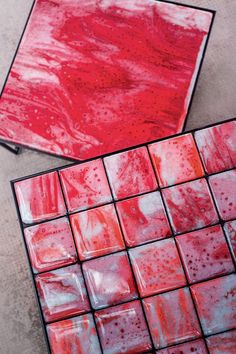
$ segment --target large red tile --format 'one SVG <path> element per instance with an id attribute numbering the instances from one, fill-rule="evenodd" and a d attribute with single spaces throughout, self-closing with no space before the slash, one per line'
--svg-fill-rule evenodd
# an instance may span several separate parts
<path id="1" fill-rule="evenodd" d="M 40 274 L 36 276 L 36 285 L 42 308 L 44 317 L 46 322 L 52 322 L 59 319 L 89 311 L 90 308 L 80 265 L 76 264 L 70 266 L 45 273 Z"/>
<path id="2" fill-rule="evenodd" d="M 57 172 L 53 172 L 42 175 L 17 182 L 14 184 L 17 200 L 19 207 L 22 220 L 24 223 L 29 224 L 40 221 L 45 220 L 62 215 L 66 213 L 66 209 L 58 177 Z"/>
<path id="3" fill-rule="evenodd" d="M 47 325 L 47 330 L 49 338 L 52 354 L 70 354 L 74 353 L 83 354 L 88 354 L 93 353 L 100 354 L 101 351 L 95 327 L 93 318 L 91 314 L 87 314 L 85 315 L 66 320 L 61 321 Z"/>
<path id="4" fill-rule="evenodd" d="M 232 220 L 234 221 L 230 221 L 224 224 L 224 228 L 229 244 L 234 260 L 236 261 L 236 220 Z"/>
<path id="5" fill-rule="evenodd" d="M 148 331 L 140 303 L 138 300 L 135 301 L 96 312 L 95 317 L 99 334 L 101 339 L 101 342 L 104 354 L 121 354 L 119 353 L 136 354 L 141 353 L 152 348 Z"/>
<path id="6" fill-rule="evenodd" d="M 225 333 L 214 335 L 207 338 L 207 344 L 210 354 L 235 354 L 236 348 L 236 330 L 232 331 L 230 331 Z"/>
<path id="7" fill-rule="evenodd" d="M 226 170 L 231 168 L 236 167 L 236 143 L 235 145 L 236 137 L 236 121 L 232 121 L 230 122 L 222 123 L 216 126 L 197 131 L 195 134 L 195 138 L 206 170 L 209 174 Z"/>
<path id="8" fill-rule="evenodd" d="M 224 277 L 218 278 L 202 283 L 194 285 L 191 288 L 197 307 L 198 312 L 202 326 L 205 335 L 209 335 L 236 327 L 236 275 L 232 274 Z"/>
<path id="9" fill-rule="evenodd" d="M 149 145 L 150 152 L 154 165 L 156 171 L 158 176 L 159 186 L 164 187 L 198 178 L 204 175 L 204 171 L 201 162 L 192 134 L 189 133 L 184 135 L 157 142 L 153 144 Z"/>
<path id="10" fill-rule="evenodd" d="M 217 222 L 218 218 L 209 189 L 207 183 L 205 179 L 201 179 L 199 180 L 193 181 L 172 187 L 163 190 L 163 195 L 167 208 L 174 231 L 177 234 L 183 232 L 189 231 L 213 224 Z"/>
<path id="11" fill-rule="evenodd" d="M 81 164 L 66 168 L 60 171 L 60 175 L 62 182 L 63 188 L 68 209 L 71 212 L 85 209 L 109 202 L 112 200 L 110 189 L 108 183 L 102 161 L 101 159 L 98 159 Z"/>
<path id="12" fill-rule="evenodd" d="M 156 351 L 156 354 L 206 354 L 208 353 L 206 347 L 206 346 L 203 340 L 199 339 L 200 340 L 197 340 L 178 345 L 161 350 Z"/>
<path id="13" fill-rule="evenodd" d="M 221 217 L 223 220 L 227 220 L 231 219 L 236 218 L 236 169 L 234 170 L 228 171 L 215 175 L 209 177 L 210 184 L 216 203 L 218 209 Z"/>
<path id="14" fill-rule="evenodd" d="M 75 237 L 75 241 L 80 260 L 88 259 L 124 249 L 125 245 L 123 239 L 119 225 L 114 206 L 112 203 L 104 206 L 75 214 L 70 216 L 71 223 L 73 232 Z"/>
<path id="15" fill-rule="evenodd" d="M 201 332 L 197 317 L 188 287 L 148 298 L 143 300 L 144 306 L 155 347 L 157 349 L 170 345 L 177 344 L 183 341 L 197 338 L 201 336 Z"/>
<path id="16" fill-rule="evenodd" d="M 83 264 L 83 270 L 91 302 L 94 309 L 98 309 L 103 307 L 117 304 L 137 298 L 137 293 L 131 269 L 126 252 L 121 252 L 85 262 Z"/>
<path id="17" fill-rule="evenodd" d="M 180 132 L 183 127 L 206 42 L 212 18 L 212 13 L 187 7 L 150 0 L 90 0 L 72 1 L 60 0 L 37 0 L 28 25 L 6 84 L 0 103 L 0 138 L 62 156 L 80 159 L 85 159 L 128 147 Z"/>
<path id="18" fill-rule="evenodd" d="M 30 227 L 24 230 L 25 239 L 29 253 L 32 268 L 35 273 L 51 270 L 75 262 L 77 259 L 77 255 L 73 238 L 67 218 L 62 218 L 51 221 Z"/>
<path id="19" fill-rule="evenodd" d="M 129 251 L 131 261 L 141 296 L 146 296 L 165 291 L 185 285 L 186 283 L 185 277 L 181 263 L 175 243 L 173 239 L 167 239 L 131 249 Z"/>
<path id="20" fill-rule="evenodd" d="M 107 157 L 104 160 L 111 186 L 113 194 L 115 199 L 119 199 L 150 191 L 151 191 L 157 188 L 157 183 L 151 163 L 146 146 L 141 148 L 130 150 L 117 154 Z"/>
<path id="21" fill-rule="evenodd" d="M 146 242 L 164 238 L 172 234 L 168 222 L 161 197 L 159 192 L 148 193 L 148 194 L 121 201 L 117 203 L 117 209 L 126 243 L 130 247 L 138 245 Z"/>
<path id="22" fill-rule="evenodd" d="M 220 225 L 214 226 L 186 234 L 176 237 L 186 272 L 187 277 L 189 282 L 194 282 L 203 280 L 208 278 L 226 274 L 234 271 L 234 267 L 224 234 Z"/>

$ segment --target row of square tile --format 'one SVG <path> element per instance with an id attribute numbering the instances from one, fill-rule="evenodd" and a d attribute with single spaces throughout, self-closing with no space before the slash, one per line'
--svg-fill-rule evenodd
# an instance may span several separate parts
<path id="1" fill-rule="evenodd" d="M 80 261 L 119 251 L 123 249 L 166 238 L 172 235 L 171 230 L 159 190 L 145 195 L 117 202 L 115 207 L 112 203 L 103 206 L 74 214 L 69 216 L 70 222 L 64 217 L 29 227 L 24 230 L 25 237 L 33 269 L 35 273 L 57 268 L 61 266 L 75 262 L 77 258 L 77 251 Z M 218 217 L 206 180 L 200 179 L 169 188 L 162 191 L 164 201 L 166 205 L 172 228 L 175 235 L 204 227 L 218 222 Z M 210 183 L 213 189 L 220 213 L 226 220 L 228 216 L 236 218 L 236 195 L 231 187 L 236 179 L 236 169 L 210 177 Z M 72 231 L 74 235 L 75 245 L 73 240 Z"/>
<path id="2" fill-rule="evenodd" d="M 201 327 L 202 327 L 204 336 L 210 336 L 236 327 L 235 299 L 236 275 L 233 274 L 191 286 L 191 297 L 189 288 L 183 288 L 144 299 L 141 306 L 140 300 L 136 300 L 120 305 L 97 311 L 93 314 L 88 314 L 70 319 L 57 322 L 47 325 L 47 329 L 53 354 L 69 352 L 72 348 L 76 348 L 81 353 L 100 353 L 99 341 L 97 335 L 97 330 L 104 354 L 133 353 L 140 353 L 150 350 L 153 342 L 156 349 L 162 348 L 202 337 Z M 235 332 L 233 331 L 206 339 L 211 353 L 223 353 L 219 351 L 221 347 L 228 347 L 227 354 L 234 354 Z M 176 352 L 165 349 L 157 352 L 164 354 Z M 225 338 L 226 342 L 216 345 L 220 337 Z M 196 346 L 204 347 L 203 342 L 199 340 Z M 195 303 L 201 326 L 194 307 Z M 152 342 L 150 339 L 149 332 L 151 334 Z M 186 343 L 182 347 L 190 345 Z M 206 353 L 200 351 L 196 353 Z M 95 318 L 96 328 L 94 323 Z"/>
<path id="3" fill-rule="evenodd" d="M 139 294 L 144 297 L 168 291 L 211 278 L 234 272 L 235 268 L 221 227 L 218 225 L 178 236 L 175 243 L 173 238 L 159 241 L 130 249 L 126 251 L 119 252 L 83 262 L 82 267 L 78 264 L 73 265 L 36 275 L 36 284 L 43 311 L 45 321 L 50 322 L 84 312 L 90 311 L 90 304 L 94 310 L 139 298 Z M 226 227 L 232 227 L 228 223 Z M 177 248 L 179 248 L 180 256 Z"/>
<path id="4" fill-rule="evenodd" d="M 94 160 L 62 169 L 59 173 L 66 202 L 69 212 L 75 212 L 111 202 L 113 198 L 117 200 L 152 191 L 158 188 L 158 184 L 161 188 L 195 179 L 204 176 L 204 171 L 192 133 L 188 133 L 151 144 L 147 147 L 142 147 L 111 155 L 102 159 Z M 61 215 L 66 212 L 57 172 L 53 172 L 14 183 L 23 223 L 29 224 Z M 214 173 L 236 167 L 236 150 L 232 142 L 236 137 L 236 121 L 220 124 L 220 125 L 198 131 L 195 134 L 196 139 L 207 173 Z M 157 183 L 152 164 L 152 162 L 158 179 Z M 148 149 L 150 153 L 151 161 L 149 156 Z"/>

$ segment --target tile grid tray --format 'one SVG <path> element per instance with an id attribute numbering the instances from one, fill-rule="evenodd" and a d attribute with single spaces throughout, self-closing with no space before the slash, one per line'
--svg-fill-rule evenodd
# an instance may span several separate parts
<path id="1" fill-rule="evenodd" d="M 191 179 L 188 181 L 174 184 L 163 187 L 158 187 L 157 189 L 142 193 L 138 193 L 129 197 L 118 199 L 114 198 L 104 162 L 103 158 L 123 152 L 128 151 L 133 149 L 128 148 L 117 152 L 101 156 L 106 173 L 107 178 L 112 197 L 112 201 L 107 203 L 97 205 L 86 209 L 89 210 L 105 205 L 112 204 L 115 206 L 116 214 L 123 238 L 124 239 L 123 231 L 116 205 L 116 201 L 128 200 L 134 197 L 145 195 L 155 191 L 160 191 L 161 198 L 171 231 L 171 235 L 164 239 L 174 239 L 184 272 L 186 280 L 187 281 L 185 286 L 176 287 L 170 290 L 166 290 L 158 292 L 158 295 L 176 290 L 193 285 L 206 282 L 212 279 L 225 277 L 225 274 L 211 277 L 204 280 L 197 281 L 193 283 L 189 282 L 187 277 L 185 268 L 179 248 L 177 243 L 175 237 L 183 234 L 187 234 L 196 230 L 203 230 L 210 226 L 221 225 L 230 253 L 235 268 L 236 265 L 231 248 L 223 227 L 226 221 L 223 220 L 220 215 L 211 188 L 209 184 L 208 177 L 218 174 L 218 172 L 208 174 L 205 169 L 203 161 L 194 137 L 196 131 L 200 131 L 204 129 L 220 125 L 220 124 L 228 122 L 233 122 L 235 118 L 209 125 L 205 127 L 188 131 L 174 135 L 170 137 L 157 140 L 155 142 L 163 141 L 189 133 L 193 136 L 196 147 L 201 160 L 202 165 L 204 169 L 204 174 L 202 177 Z M 85 210 L 70 212 L 68 211 L 67 204 L 62 185 L 59 172 L 63 169 L 82 164 L 91 161 L 99 159 L 97 158 L 93 158 L 82 162 L 69 165 L 63 166 L 49 170 L 13 180 L 11 182 L 12 189 L 23 238 L 23 239 L 32 277 L 34 284 L 34 288 L 37 301 L 39 307 L 41 320 L 43 325 L 44 332 L 48 347 L 48 352 L 51 353 L 49 341 L 46 328 L 47 324 L 44 318 L 40 302 L 39 295 L 36 288 L 35 275 L 32 269 L 28 249 L 24 235 L 25 228 L 43 223 L 52 220 L 56 220 L 66 216 L 68 218 L 74 241 L 75 243 L 75 239 L 69 216 L 82 212 Z M 161 191 L 173 186 L 182 185 L 190 181 L 195 181 L 201 179 L 201 178 L 206 180 L 218 217 L 218 221 L 196 229 L 177 233 L 173 229 L 169 214 Z M 59 179 L 64 201 L 67 209 L 66 213 L 61 216 L 33 223 L 29 225 L 23 223 L 18 204 L 15 188 L 15 183 L 35 177 L 43 175 L 55 171 L 57 172 Z M 144 296 L 140 296 L 139 290 L 137 290 L 138 294 L 136 300 L 140 300 L 145 320 L 149 333 L 152 346 L 152 349 L 143 351 L 143 353 L 155 353 L 157 349 L 155 348 L 144 307 L 142 300 L 148 297 L 157 295 L 156 294 Z M 201 329 L 202 337 L 206 345 L 207 351 L 209 352 L 206 342 L 207 337 L 204 333 L 193 296 L 190 290 L 191 297 L 193 301 L 194 307 L 199 323 Z M 136 288 L 139 289 L 137 284 L 129 254 L 127 250 L 134 247 L 125 246 L 124 250 L 128 255 L 129 262 Z M 90 297 L 88 296 L 90 307 L 90 311 L 85 312 L 81 315 L 92 313 L 94 319 L 94 313 L 99 310 L 94 310 L 91 304 Z M 147 148 L 148 153 L 157 182 L 158 179 L 150 153 L 149 149 Z M 72 315 L 52 322 L 58 322 L 64 319 L 69 319 L 76 316 Z M 89 293 L 82 269 L 82 273 L 87 294 Z M 225 333 L 233 329 L 231 328 L 213 334 Z M 141 144 L 135 147 L 136 148 L 150 145 L 149 144 Z M 121 304 L 132 302 L 134 300 L 130 300 L 118 303 Z M 173 346 L 173 344 L 160 348 L 163 349 L 168 348 Z M 69 265 L 75 264 L 79 261 L 79 265 L 84 262 L 79 260 Z M 156 241 L 145 242 L 145 245 L 154 243 Z M 118 305 L 110 305 L 104 308 L 111 308 Z M 230 171 L 234 169 L 234 168 L 225 169 L 224 172 Z M 144 244 L 133 246 L 136 248 L 142 247 Z M 98 339 L 102 350 L 101 340 L 98 334 Z M 110 252 L 109 254 L 115 254 L 121 251 Z M 97 259 L 104 256 L 97 256 L 91 259 Z M 94 320 L 97 335 L 98 333 L 95 319 Z M 234 218 L 230 219 L 227 219 L 227 222 L 233 220 Z M 229 275 L 236 272 L 235 271 L 226 274 Z M 186 340 L 186 343 L 191 341 L 194 339 Z M 62 268 L 68 267 L 68 265 L 59 267 Z"/>

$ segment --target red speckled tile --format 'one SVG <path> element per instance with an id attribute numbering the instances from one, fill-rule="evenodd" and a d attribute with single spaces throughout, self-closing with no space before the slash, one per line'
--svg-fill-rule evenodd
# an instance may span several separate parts
<path id="1" fill-rule="evenodd" d="M 121 252 L 85 262 L 83 264 L 83 270 L 91 302 L 94 309 L 98 309 L 103 307 L 117 304 L 137 298 L 137 293 L 130 266 L 126 252 Z"/>
<path id="2" fill-rule="evenodd" d="M 101 159 L 98 159 L 61 170 L 60 175 L 62 182 L 63 188 L 68 209 L 71 212 L 85 209 L 109 202 L 110 202 L 112 198 L 102 161 Z"/>
<path id="3" fill-rule="evenodd" d="M 138 300 L 132 302 L 96 312 L 95 317 L 98 329 L 98 333 L 100 334 L 101 342 L 104 354 L 137 353 L 141 353 L 152 348 L 149 335 L 140 303 Z"/>
<path id="4" fill-rule="evenodd" d="M 85 315 L 66 320 L 53 323 L 47 326 L 47 330 L 49 337 L 50 345 L 52 354 L 73 354 L 71 353 L 86 354 L 93 353 L 100 354 L 101 351 L 95 327 L 93 318 L 91 314 L 87 314 Z"/>
<path id="5" fill-rule="evenodd" d="M 182 232 L 191 231 L 195 229 L 210 225 L 217 222 L 218 218 L 209 189 L 207 183 L 205 179 L 198 180 L 189 182 L 163 190 L 163 194 L 164 198 L 170 218 L 175 234 L 181 233 Z"/>
<path id="6" fill-rule="evenodd" d="M 236 218 L 236 169 L 229 171 L 225 172 L 215 175 L 209 177 L 210 184 L 216 203 L 218 209 L 221 217 L 223 220 L 227 220 L 231 219 Z"/>
<path id="7" fill-rule="evenodd" d="M 69 223 L 67 218 L 63 218 L 51 221 L 30 227 L 24 230 L 25 239 L 27 244 L 28 249 L 31 262 L 34 273 L 42 272 L 51 270 L 75 262 L 77 259 L 77 255 Z"/>
<path id="8" fill-rule="evenodd" d="M 205 335 L 209 335 L 236 327 L 236 274 L 232 274 L 227 276 L 208 281 L 200 284 L 193 285 L 191 288 L 197 307 L 197 309 Z"/>
<path id="9" fill-rule="evenodd" d="M 160 187 L 164 187 L 198 178 L 203 176 L 204 172 L 198 152 L 193 138 L 192 134 L 187 134 L 165 140 L 149 145 L 150 152 L 158 177 Z"/>
<path id="10" fill-rule="evenodd" d="M 35 6 L 0 101 L 0 138 L 19 144 L 23 144 L 33 148 L 63 156 L 82 160 L 135 145 L 180 132 L 184 123 L 203 54 L 212 18 L 212 13 L 187 7 L 150 0 L 80 0 L 80 7 L 77 0 L 56 0 L 52 1 L 36 0 Z"/>
<path id="11" fill-rule="evenodd" d="M 164 238 L 171 235 L 170 227 L 168 223 L 167 217 L 165 212 L 162 200 L 159 192 L 154 192 L 148 194 L 121 201 L 117 203 L 117 209 L 121 223 L 126 243 L 130 247 L 145 243 L 146 242 Z"/>
<path id="12" fill-rule="evenodd" d="M 236 143 L 235 145 L 236 137 L 236 121 L 232 121 L 217 125 L 212 127 L 197 131 L 195 134 L 195 138 L 206 170 L 209 174 L 222 171 L 231 168 L 236 167 Z"/>
<path id="13" fill-rule="evenodd" d="M 229 244 L 233 256 L 235 261 L 236 261 L 236 220 L 234 220 L 229 222 L 228 222 L 224 224 L 224 227 Z"/>
<path id="14" fill-rule="evenodd" d="M 182 235 L 177 237 L 177 241 L 184 264 L 188 281 L 192 283 L 198 281 L 217 276 L 226 274 L 234 271 L 234 267 L 224 234 L 220 226 L 216 225 L 208 228 Z"/>
<path id="15" fill-rule="evenodd" d="M 226 333 L 218 334 L 207 338 L 207 344 L 210 354 L 235 354 L 236 344 L 236 330 L 232 331 L 230 331 Z"/>
<path id="16" fill-rule="evenodd" d="M 50 322 L 70 316 L 86 312 L 90 309 L 80 265 L 76 264 L 70 266 L 52 271 L 47 273 L 43 273 L 36 276 L 36 284 L 42 308 L 44 316 L 46 322 Z"/>
<path id="17" fill-rule="evenodd" d="M 76 245 L 80 259 L 83 260 L 103 255 L 124 249 L 125 247 L 115 210 L 114 205 L 110 204 L 104 206 L 79 213 L 70 216 L 72 228 L 74 233 Z"/>
<path id="18" fill-rule="evenodd" d="M 153 243 L 135 248 L 129 250 L 131 261 L 141 296 L 148 296 L 160 292 L 170 290 L 177 287 L 184 286 L 186 282 L 183 270 L 174 240 L 172 239 L 166 239 L 168 240 L 163 240 Z"/>
<path id="19" fill-rule="evenodd" d="M 15 183 L 15 189 L 18 203 L 22 220 L 24 223 L 29 224 L 40 221 L 45 220 L 65 214 L 66 210 L 62 194 L 58 177 L 57 172 L 52 172 Z"/>
<path id="20" fill-rule="evenodd" d="M 150 160 L 146 146 L 140 148 L 127 151 L 107 157 L 104 160 L 111 186 L 113 194 L 115 199 L 119 199 L 131 196 L 137 194 L 151 191 L 157 188 L 157 184 L 153 169 Z"/>
<path id="21" fill-rule="evenodd" d="M 182 344 L 177 345 L 172 347 L 161 350 L 156 351 L 156 354 L 206 354 L 208 353 L 206 347 L 206 346 L 203 340 L 199 339 L 200 340 L 197 340 L 189 342 Z"/>
<path id="22" fill-rule="evenodd" d="M 197 338 L 201 336 L 201 332 L 196 313 L 195 312 L 190 293 L 188 288 L 181 289 L 144 299 L 144 306 L 151 332 L 151 333 L 156 349 L 164 347 L 168 345 L 178 344 L 179 342 Z"/>

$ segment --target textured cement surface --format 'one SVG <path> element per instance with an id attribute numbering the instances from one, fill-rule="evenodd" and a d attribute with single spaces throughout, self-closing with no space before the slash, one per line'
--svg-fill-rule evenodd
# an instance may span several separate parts
<path id="1" fill-rule="evenodd" d="M 20 156 L 15 156 L 0 148 L 0 293 L 0 354 L 46 354 L 46 348 L 43 336 L 25 253 L 9 182 L 12 179 L 65 164 L 65 161 L 38 153 L 25 150 Z M 217 13 L 207 52 L 198 83 L 190 113 L 188 118 L 187 129 L 199 127 L 228 118 L 236 116 L 236 101 L 235 97 L 236 87 L 236 67 L 235 63 L 236 51 L 236 43 L 235 39 L 236 31 L 236 1 L 232 0 L 180 0 L 181 3 L 215 9 Z M 0 89 L 6 77 L 33 0 L 0 0 Z"/>

